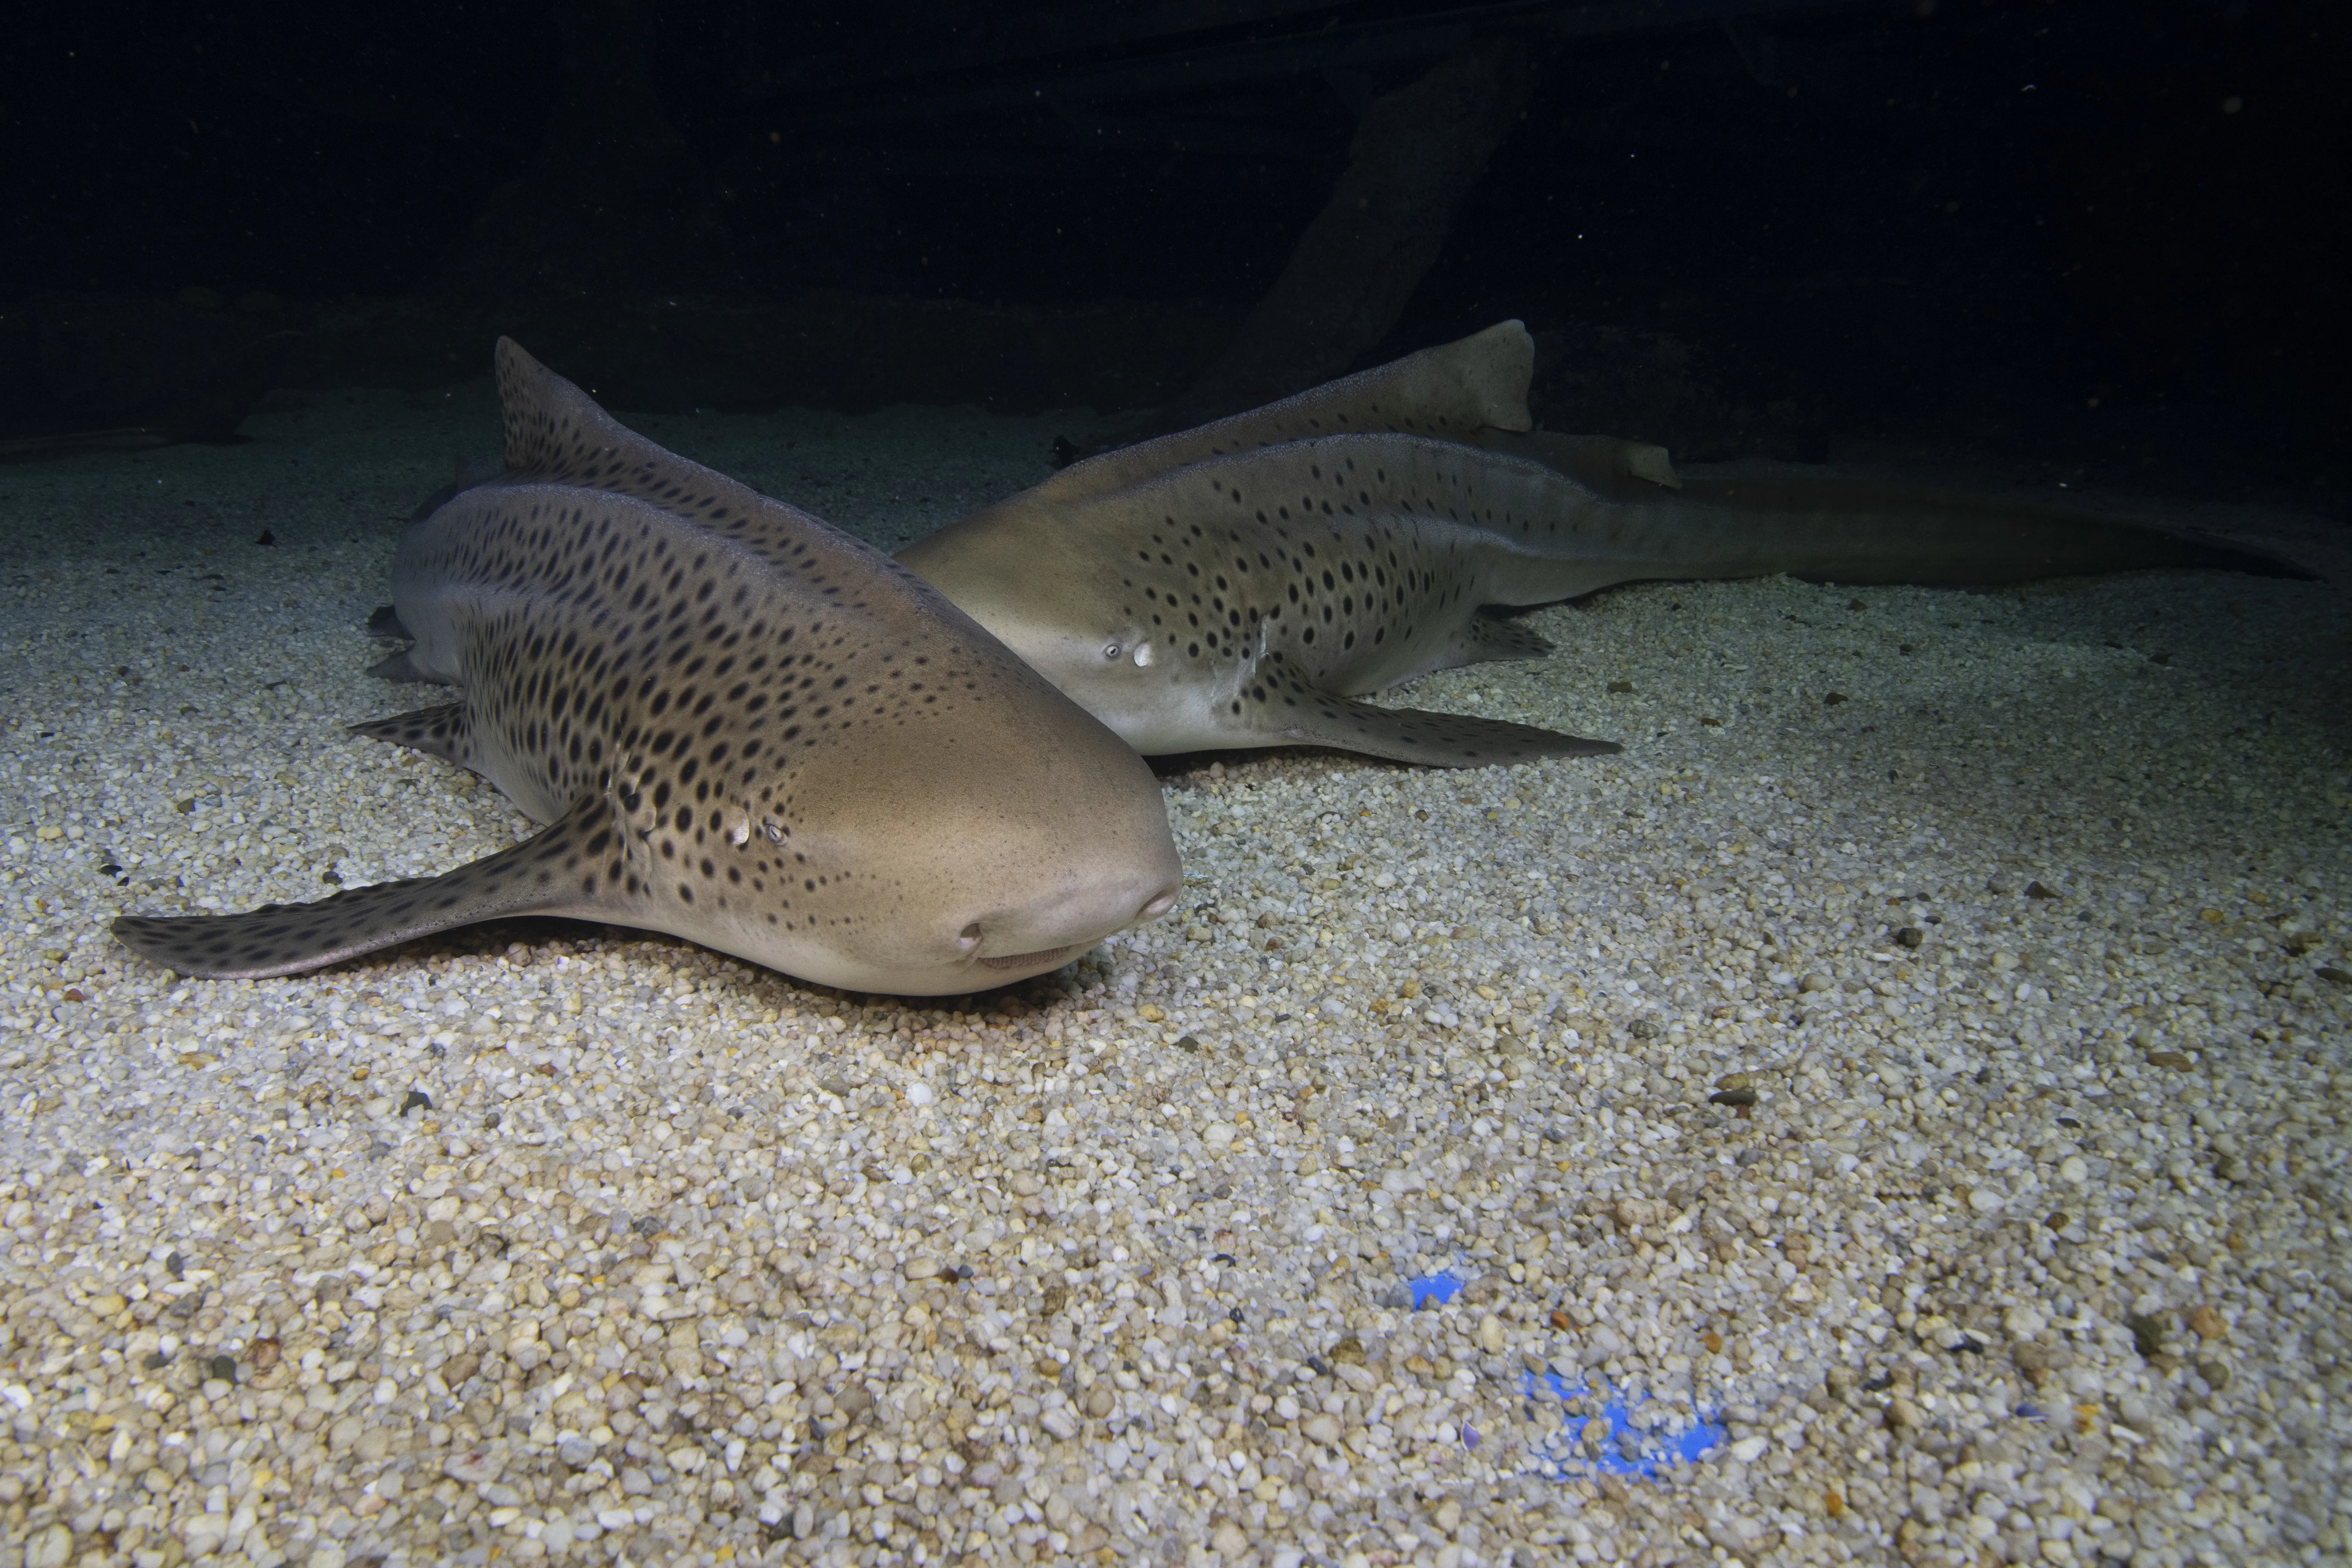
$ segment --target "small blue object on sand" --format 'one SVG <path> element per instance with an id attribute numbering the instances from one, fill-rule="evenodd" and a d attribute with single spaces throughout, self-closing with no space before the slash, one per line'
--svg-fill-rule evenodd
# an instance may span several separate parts
<path id="1" fill-rule="evenodd" d="M 1568 1417 L 1550 1438 L 1538 1447 L 1539 1468 L 1547 1475 L 1559 1480 L 1596 1474 L 1655 1479 L 1663 1468 L 1703 1458 L 1728 1436 L 1723 1425 L 1706 1419 L 1693 1405 L 1690 1424 L 1679 1432 L 1655 1434 L 1636 1428 L 1631 1418 L 1632 1408 L 1648 1402 L 1645 1394 L 1629 1401 L 1620 1394 L 1608 1395 L 1599 1415 L 1581 1421 Z M 1568 1384 L 1555 1373 L 1546 1372 L 1540 1379 L 1530 1373 L 1523 1381 L 1523 1391 L 1532 1396 L 1542 1387 L 1564 1404 L 1593 1392 L 1590 1383 Z M 1587 1450 L 1583 1441 L 1584 1428 L 1591 1418 L 1608 1423 L 1608 1434 Z"/>
<path id="2" fill-rule="evenodd" d="M 1412 1279 L 1408 1283 L 1412 1310 L 1445 1304 L 1463 1289 L 1463 1281 L 1451 1274 L 1443 1272 Z"/>
<path id="3" fill-rule="evenodd" d="M 1707 1421 L 1693 1405 L 1690 1423 L 1679 1432 L 1654 1435 L 1635 1426 L 1631 1418 L 1632 1408 L 1648 1402 L 1646 1394 L 1629 1399 L 1621 1394 L 1609 1396 L 1597 1417 L 1566 1418 L 1551 1436 L 1536 1447 L 1540 1471 L 1557 1480 L 1593 1475 L 1655 1479 L 1663 1468 L 1700 1459 L 1728 1436 L 1722 1424 Z M 1413 1310 L 1444 1305 L 1463 1289 L 1463 1279 L 1441 1271 L 1406 1281 Z M 1540 1379 L 1530 1373 L 1523 1380 L 1522 1392 L 1531 1398 L 1545 1389 L 1564 1405 L 1593 1392 L 1590 1383 L 1570 1384 L 1548 1370 Z M 1582 1444 L 1585 1426 L 1595 1418 L 1607 1422 L 1608 1433 L 1589 1453 Z M 1464 1426 L 1461 1440 L 1475 1450 L 1480 1440 L 1475 1427 Z"/>

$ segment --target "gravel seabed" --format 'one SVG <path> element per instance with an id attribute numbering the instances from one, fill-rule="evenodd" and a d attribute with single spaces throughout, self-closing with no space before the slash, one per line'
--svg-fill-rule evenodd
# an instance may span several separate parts
<path id="1" fill-rule="evenodd" d="M 2342 1563 L 2347 1544 L 2347 904 L 2352 826 L 2342 599 L 2313 584 L 2177 574 L 1985 595 L 1765 583 L 1636 588 L 1534 616 L 1557 656 L 1430 678 L 1408 700 L 1622 739 L 1624 756 L 1447 774 L 1298 752 L 1189 762 L 1166 775 L 1192 888 L 1183 911 L 1044 980 L 950 1005 L 829 994 L 668 939 L 548 921 L 473 929 L 309 977 L 183 983 L 110 945 L 112 913 L 242 908 L 459 864 L 527 830 L 487 785 L 340 731 L 403 698 L 362 675 L 398 520 L 497 426 L 483 389 L 282 401 L 249 424 L 253 443 L 1 469 L 0 748 L 0 1564 L 1138 1561 L 1220 1564 Z M 893 545 L 1034 479 L 1057 421 L 898 412 L 638 420 L 652 436 Z M 1643 1473 L 1699 1420 L 1726 1429 L 1704 1459 Z M 1446 1270 L 1465 1286 L 1446 1305 L 1412 1311 L 1406 1281 Z"/>

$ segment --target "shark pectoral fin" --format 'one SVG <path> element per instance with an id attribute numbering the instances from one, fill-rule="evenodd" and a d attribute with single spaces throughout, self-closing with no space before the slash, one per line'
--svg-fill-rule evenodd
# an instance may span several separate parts
<path id="1" fill-rule="evenodd" d="M 1473 717 L 1406 709 L 1385 709 L 1354 700 L 1309 693 L 1299 696 L 1295 706 L 1286 704 L 1279 720 L 1284 739 L 1405 763 L 1439 767 L 1474 767 L 1528 762 L 1546 756 L 1611 754 L 1622 750 L 1616 742 L 1580 738 L 1539 728 Z"/>
<path id="2" fill-rule="evenodd" d="M 601 870 L 613 839 L 609 806 L 601 795 L 591 795 L 543 831 L 520 845 L 434 878 L 397 880 L 347 890 L 312 903 L 267 906 L 241 915 L 184 918 L 121 917 L 111 931 L 126 947 L 181 975 L 202 978 L 260 978 L 306 972 L 438 931 L 493 920 L 536 914 L 597 920 L 615 914 L 600 898 Z"/>
<path id="3" fill-rule="evenodd" d="M 1552 653 L 1553 646 L 1521 621 L 1481 613 L 1471 617 L 1459 638 L 1458 657 L 1449 661 L 1450 666 L 1495 661 L 1535 659 Z"/>
<path id="4" fill-rule="evenodd" d="M 1624 471 L 1631 476 L 1669 489 L 1682 489 L 1683 481 L 1673 466 L 1669 450 L 1665 447 L 1649 443 L 1625 442 L 1621 444 L 1620 456 Z"/>
<path id="5" fill-rule="evenodd" d="M 405 746 L 478 772 L 469 716 L 463 701 L 444 704 L 382 719 L 347 725 L 349 733 Z"/>
<path id="6" fill-rule="evenodd" d="M 367 633 L 372 637 L 384 641 L 415 642 L 415 637 L 401 621 L 394 605 L 386 605 L 376 607 L 371 614 L 366 624 Z"/>
<path id="7" fill-rule="evenodd" d="M 411 656 L 413 650 L 404 649 L 390 656 L 369 667 L 365 673 L 375 678 L 397 683 L 449 684 L 446 680 L 425 670 L 415 662 Z"/>

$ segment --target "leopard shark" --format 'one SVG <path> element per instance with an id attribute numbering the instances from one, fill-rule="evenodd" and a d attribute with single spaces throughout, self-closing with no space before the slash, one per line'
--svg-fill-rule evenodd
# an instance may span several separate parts
<path id="1" fill-rule="evenodd" d="M 1617 744 L 1501 721 L 1372 704 L 1359 700 L 1451 666 L 1547 655 L 1551 646 L 1498 611 L 1567 600 L 1638 580 L 1799 575 L 1851 583 L 1980 584 L 2140 567 L 2187 566 L 2279 573 L 2281 563 L 2220 543 L 2059 509 L 1826 479 L 1686 479 L 1654 444 L 1534 431 L 1527 405 L 1534 343 L 1514 320 L 1255 410 L 1094 457 L 902 550 L 898 556 L 1143 754 L 1307 744 L 1424 765 L 1466 767 L 1619 750 Z"/>
<path id="2" fill-rule="evenodd" d="M 456 686 L 457 700 L 352 727 L 357 734 L 409 745 L 476 771 L 545 827 L 522 843 L 440 875 L 352 889 L 319 901 L 225 916 L 121 918 L 112 930 L 133 951 L 191 977 L 266 977 L 311 970 L 453 927 L 521 915 L 555 915 L 668 932 L 826 986 L 907 995 L 982 991 L 1059 967 L 1111 934 L 1173 908 L 1182 878 L 1158 782 L 1136 753 L 934 589 L 869 545 L 629 432 L 573 385 L 503 338 L 495 351 L 505 433 L 503 470 L 457 489 L 406 528 L 396 550 L 390 628 L 415 639 L 381 674 Z"/>

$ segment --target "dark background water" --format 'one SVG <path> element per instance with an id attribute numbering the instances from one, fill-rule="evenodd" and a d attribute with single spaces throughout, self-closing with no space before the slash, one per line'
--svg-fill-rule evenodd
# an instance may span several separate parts
<path id="1" fill-rule="evenodd" d="M 432 384 L 481 373 L 488 331 L 515 329 L 623 405 L 958 401 L 1183 405 L 1295 258 L 1344 177 L 1366 109 L 1483 44 L 1508 49 L 1521 105 L 1486 159 L 1420 220 L 1443 237 L 1390 308 L 1366 311 L 1339 346 L 1363 364 L 1517 315 L 1541 339 L 1551 423 L 1592 423 L 1711 453 L 1823 458 L 1860 437 L 1927 430 L 2158 479 L 2189 473 L 2336 510 L 2345 485 L 2344 23 L 2318 3 L 1948 0 L 1854 4 L 1325 4 L 1247 0 L 1119 5 L 877 3 L 856 7 L 426 0 L 365 10 L 258 4 L 40 9 L 0 39 L 9 186 L 0 258 L 5 412 L 27 429 L 153 415 L 252 336 L 293 332 L 277 382 Z"/>

